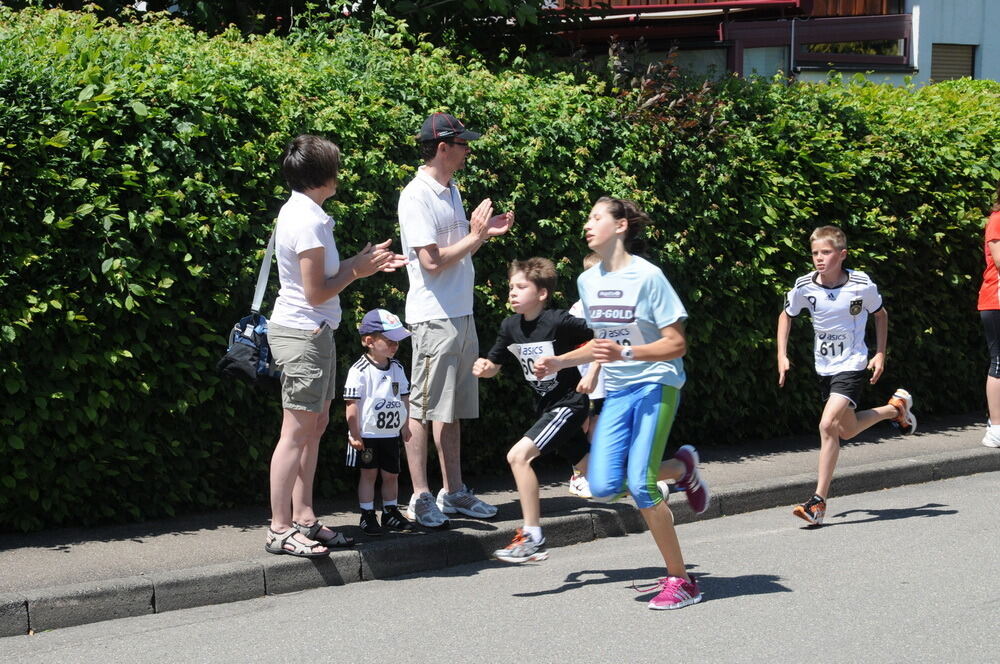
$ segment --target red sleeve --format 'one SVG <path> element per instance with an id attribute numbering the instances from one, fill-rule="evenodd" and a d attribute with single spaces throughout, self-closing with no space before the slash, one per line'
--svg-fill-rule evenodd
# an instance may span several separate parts
<path id="1" fill-rule="evenodd" d="M 988 243 L 992 241 L 1000 240 L 1000 211 L 991 214 L 988 221 L 985 231 L 985 242 Z"/>

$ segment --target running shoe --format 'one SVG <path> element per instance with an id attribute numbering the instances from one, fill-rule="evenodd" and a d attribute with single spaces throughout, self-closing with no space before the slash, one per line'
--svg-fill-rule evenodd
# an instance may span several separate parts
<path id="1" fill-rule="evenodd" d="M 518 528 L 512 541 L 506 548 L 493 551 L 493 557 L 499 560 L 512 563 L 520 563 L 534 561 L 542 561 L 548 558 L 548 552 L 544 549 L 545 541 L 544 536 L 539 542 L 535 542 L 530 536 Z"/>
<path id="2" fill-rule="evenodd" d="M 411 498 L 407 512 L 407 517 L 411 520 L 415 521 L 420 525 L 427 528 L 438 529 L 448 528 L 450 524 L 448 518 L 440 511 L 435 503 L 434 497 L 428 492 L 424 492 L 418 495 L 414 494 Z"/>
<path id="3" fill-rule="evenodd" d="M 670 610 L 677 609 L 700 602 L 703 596 L 693 576 L 690 581 L 685 581 L 679 577 L 669 576 L 659 582 L 660 592 L 648 602 L 648 608 L 656 610 Z"/>
<path id="4" fill-rule="evenodd" d="M 982 440 L 982 444 L 985 446 L 995 448 L 1000 448 L 1000 427 L 997 427 L 998 431 L 995 431 L 993 426 L 987 426 L 987 431 Z"/>
<path id="5" fill-rule="evenodd" d="M 412 523 L 402 514 L 396 504 L 384 507 L 382 515 L 381 524 L 384 529 L 399 531 L 411 531 L 413 527 Z"/>
<path id="6" fill-rule="evenodd" d="M 569 493 L 582 498 L 592 498 L 588 480 L 584 474 L 573 474 L 569 481 Z"/>
<path id="7" fill-rule="evenodd" d="M 698 467 L 699 457 L 696 449 L 690 445 L 685 445 L 678 450 L 675 457 L 685 465 L 685 474 L 677 484 L 685 491 L 689 504 L 696 514 L 701 514 L 708 508 L 710 500 L 710 491 L 701 478 Z"/>
<path id="8" fill-rule="evenodd" d="M 807 502 L 795 507 L 792 513 L 813 525 L 821 525 L 826 512 L 826 501 L 815 495 L 807 501 Z"/>
<path id="9" fill-rule="evenodd" d="M 378 536 L 382 535 L 383 531 L 379 524 L 374 510 L 362 510 L 359 524 L 361 529 L 366 535 L 373 536 Z"/>
<path id="10" fill-rule="evenodd" d="M 464 483 L 459 491 L 448 493 L 442 488 L 437 497 L 436 506 L 443 514 L 453 514 L 457 512 L 474 518 L 487 519 L 494 517 L 497 513 L 497 508 L 484 502 L 475 496 L 472 490 L 467 488 Z"/>
<path id="11" fill-rule="evenodd" d="M 906 389 L 898 388 L 889 401 L 888 405 L 894 406 L 899 414 L 891 421 L 896 424 L 901 432 L 905 435 L 913 434 L 917 428 L 917 422 L 916 418 L 912 412 L 913 402 L 913 398 Z"/>

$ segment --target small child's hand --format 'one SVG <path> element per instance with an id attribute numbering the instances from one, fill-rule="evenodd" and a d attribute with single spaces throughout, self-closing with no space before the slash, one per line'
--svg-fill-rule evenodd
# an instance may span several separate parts
<path id="1" fill-rule="evenodd" d="M 363 451 L 364 445 L 362 441 L 354 438 L 353 436 L 349 434 L 348 439 L 349 445 L 353 448 L 359 451 Z"/>
<path id="2" fill-rule="evenodd" d="M 614 341 L 607 339 L 595 339 L 592 347 L 594 360 L 601 364 L 623 360 L 621 353 L 623 347 Z"/>
<path id="3" fill-rule="evenodd" d="M 596 380 L 596 374 L 592 374 L 589 372 L 581 378 L 576 388 L 576 392 L 584 394 L 590 394 L 594 391 Z"/>
<path id="4" fill-rule="evenodd" d="M 403 444 L 409 442 L 411 435 L 408 424 L 404 422 L 404 424 L 401 428 L 400 433 Z"/>

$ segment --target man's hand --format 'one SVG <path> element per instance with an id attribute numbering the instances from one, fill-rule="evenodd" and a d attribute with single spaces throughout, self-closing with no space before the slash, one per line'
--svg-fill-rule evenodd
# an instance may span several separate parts
<path id="1" fill-rule="evenodd" d="M 790 362 L 786 356 L 778 356 L 778 381 L 779 387 L 783 387 L 786 379 L 786 375 L 790 368 Z"/>
<path id="2" fill-rule="evenodd" d="M 493 209 L 491 199 L 487 198 L 482 201 L 472 212 L 470 216 L 470 234 L 475 235 L 480 241 L 484 241 L 489 238 L 490 225 L 493 215 Z"/>
<path id="3" fill-rule="evenodd" d="M 510 211 L 505 213 L 500 214 L 490 217 L 487 224 L 488 228 L 487 233 L 489 237 L 496 237 L 504 234 L 508 232 L 514 223 L 514 212 Z"/>
<path id="4" fill-rule="evenodd" d="M 875 384 L 883 374 L 885 358 L 884 353 L 878 352 L 871 359 L 867 366 L 868 370 L 873 372 L 870 380 L 870 384 Z"/>

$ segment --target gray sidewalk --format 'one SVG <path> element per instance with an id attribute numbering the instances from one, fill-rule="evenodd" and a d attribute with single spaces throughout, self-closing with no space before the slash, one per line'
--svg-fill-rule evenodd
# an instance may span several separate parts
<path id="1" fill-rule="evenodd" d="M 121 617 L 146 614 L 430 570 L 488 558 L 492 551 L 507 544 L 521 521 L 512 479 L 488 481 L 478 494 L 501 509 L 492 521 L 453 518 L 451 531 L 392 534 L 368 539 L 358 530 L 356 504 L 349 498 L 322 505 L 321 520 L 358 538 L 358 545 L 317 561 L 270 555 L 263 550 L 267 514 L 264 508 L 220 512 L 125 526 L 60 530 L 28 535 L 0 534 L 0 637 Z M 901 437 L 885 424 L 843 447 L 833 485 L 828 518 L 836 516 L 836 496 L 1000 469 L 1000 450 L 982 447 L 982 417 L 964 416 L 920 423 L 921 429 L 915 436 Z M 700 447 L 703 476 L 713 492 L 712 504 L 702 519 L 803 502 L 814 488 L 818 441 L 814 435 L 740 445 Z M 542 489 L 543 528 L 550 548 L 645 530 L 645 525 L 629 500 L 609 506 L 569 496 L 564 478 L 548 475 Z M 680 493 L 670 498 L 677 523 L 695 520 Z M 788 513 L 787 528 L 806 525 Z"/>

